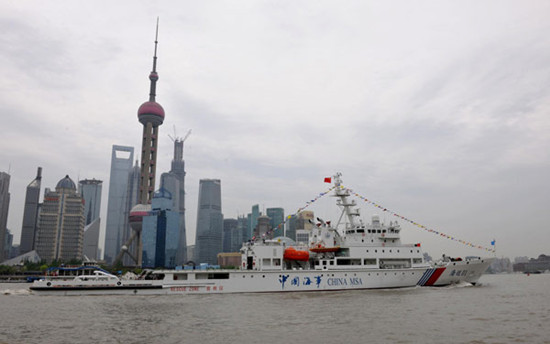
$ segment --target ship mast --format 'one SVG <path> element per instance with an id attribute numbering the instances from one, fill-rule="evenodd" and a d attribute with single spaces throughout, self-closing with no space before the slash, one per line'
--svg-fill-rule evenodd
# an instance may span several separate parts
<path id="1" fill-rule="evenodd" d="M 351 209 L 357 205 L 354 199 L 349 203 L 348 198 L 350 195 L 348 189 L 343 188 L 342 185 L 341 173 L 338 171 L 334 177 L 333 176 L 335 189 L 334 197 L 338 197 L 337 204 L 342 210 L 342 212 L 335 227 L 337 231 L 345 214 L 346 216 L 343 223 L 345 230 L 349 228 L 353 228 L 356 226 L 355 217 L 359 216 L 359 209 Z"/>

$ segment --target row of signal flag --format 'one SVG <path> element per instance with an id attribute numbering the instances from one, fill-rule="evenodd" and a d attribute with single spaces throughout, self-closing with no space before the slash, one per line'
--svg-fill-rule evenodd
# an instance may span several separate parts
<path id="1" fill-rule="evenodd" d="M 293 217 L 291 216 L 296 215 L 307 208 L 312 204 L 322 197 L 330 193 L 335 187 L 336 186 L 333 186 L 324 192 L 322 192 L 317 196 L 309 201 L 307 201 L 305 206 L 298 208 L 296 212 L 292 215 L 289 215 L 284 218 L 283 222 L 278 225 L 277 226 L 266 233 L 263 234 L 264 238 L 267 235 L 271 234 L 273 232 L 277 229 L 280 229 Z"/>
<path id="2" fill-rule="evenodd" d="M 463 244 L 467 246 L 488 251 L 489 252 L 496 252 L 495 248 L 496 240 L 492 240 L 491 243 L 492 248 L 484 247 L 480 245 L 476 245 L 470 242 L 465 241 L 454 237 L 439 231 L 434 230 L 427 227 L 409 219 L 390 210 L 354 192 L 350 189 L 343 186 L 340 186 L 341 189 L 345 189 L 350 193 L 366 202 L 368 204 L 370 204 L 401 219 L 410 223 L 418 228 L 422 229 L 426 231 L 446 238 Z M 331 177 L 327 177 L 323 179 L 325 183 L 331 183 L 332 181 Z"/>

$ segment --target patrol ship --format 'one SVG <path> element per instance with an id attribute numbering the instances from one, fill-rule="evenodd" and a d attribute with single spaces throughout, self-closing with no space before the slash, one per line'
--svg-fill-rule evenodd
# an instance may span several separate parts
<path id="1" fill-rule="evenodd" d="M 334 225 L 319 219 L 309 234 L 309 242 L 301 244 L 285 237 L 271 238 L 263 236 L 243 244 L 241 251 L 241 264 L 238 269 L 176 270 L 158 270 L 150 271 L 136 279 L 125 279 L 97 270 L 83 277 L 61 278 L 54 276 L 35 281 L 29 289 L 38 294 L 86 295 L 91 294 L 195 294 L 273 292 L 326 291 L 412 287 L 417 286 L 441 286 L 462 282 L 476 283 L 493 260 L 480 258 L 464 260 L 449 259 L 433 264 L 424 261 L 421 244 L 402 244 L 400 237 L 401 228 L 397 221 L 392 221 L 387 225 L 381 222 L 378 216 L 373 216 L 369 224 L 360 220 L 356 202 L 350 199 L 350 192 L 342 186 L 341 174 L 337 173 L 333 178 L 334 183 L 333 194 L 341 211 L 340 220 Z"/>

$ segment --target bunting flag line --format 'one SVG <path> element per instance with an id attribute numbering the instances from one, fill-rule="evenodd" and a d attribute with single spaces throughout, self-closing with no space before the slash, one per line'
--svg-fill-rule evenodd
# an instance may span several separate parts
<path id="1" fill-rule="evenodd" d="M 490 252 L 496 252 L 495 245 L 495 239 L 490 243 L 493 248 L 489 248 L 466 241 L 444 233 L 440 231 L 430 228 L 414 221 L 391 210 L 354 192 L 353 190 L 340 185 L 339 188 L 346 191 L 350 194 L 377 208 L 413 225 L 427 232 L 437 235 L 473 248 L 484 250 Z M 281 223 L 273 229 L 264 234 L 264 236 L 271 234 L 276 228 L 284 228 L 284 226 L 291 218 L 307 208 L 321 198 L 328 194 L 338 186 L 333 186 L 326 191 L 321 193 L 316 197 L 306 202 L 306 205 L 300 208 L 293 214 L 286 217 L 282 223 Z"/>
<path id="2" fill-rule="evenodd" d="M 324 192 L 322 192 L 317 196 L 309 201 L 306 202 L 306 205 L 300 208 L 294 213 L 290 215 L 289 215 L 285 217 L 283 222 L 278 225 L 274 228 L 267 232 L 263 235 L 264 237 L 270 234 L 279 228 L 284 228 L 284 226 L 291 218 L 307 208 L 312 204 L 316 202 L 319 199 L 330 193 L 336 186 L 333 186 Z"/>
<path id="3" fill-rule="evenodd" d="M 450 240 L 455 241 L 470 247 L 484 250 L 490 252 L 497 252 L 494 248 L 490 248 L 479 245 L 474 244 L 470 242 L 465 241 L 439 231 L 429 228 L 403 216 L 387 208 L 356 193 L 351 189 L 341 186 L 341 189 L 345 189 L 346 191 L 362 200 L 368 204 L 372 205 L 377 208 L 411 224 L 430 233 L 446 238 Z M 494 240 L 490 243 L 494 247 Z"/>

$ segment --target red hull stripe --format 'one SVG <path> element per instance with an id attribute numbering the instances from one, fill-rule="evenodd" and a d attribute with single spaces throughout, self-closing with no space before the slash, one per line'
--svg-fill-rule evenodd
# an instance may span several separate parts
<path id="1" fill-rule="evenodd" d="M 428 280 L 424 285 L 425 286 L 432 286 L 446 269 L 445 267 L 441 267 L 436 269 Z"/>

